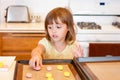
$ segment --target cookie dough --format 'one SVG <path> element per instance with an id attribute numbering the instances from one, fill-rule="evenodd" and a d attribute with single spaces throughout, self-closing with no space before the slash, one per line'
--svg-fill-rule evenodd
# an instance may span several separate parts
<path id="1" fill-rule="evenodd" d="M 47 66 L 47 70 L 49 71 L 53 69 L 52 68 L 51 66 Z"/>
<path id="2" fill-rule="evenodd" d="M 65 71 L 64 74 L 64 76 L 69 77 L 70 75 L 71 74 L 67 71 Z"/>
<path id="3" fill-rule="evenodd" d="M 39 67 L 35 67 L 35 70 L 38 71 L 42 68 L 38 66 Z"/>
<path id="4" fill-rule="evenodd" d="M 54 78 L 52 77 L 48 77 L 47 80 L 54 80 Z"/>
<path id="5" fill-rule="evenodd" d="M 50 73 L 46 73 L 46 77 L 48 78 L 52 77 L 52 74 Z"/>
<path id="6" fill-rule="evenodd" d="M 2 62 L 0 62 L 0 67 L 1 69 L 4 65 L 4 63 Z"/>
<path id="7" fill-rule="evenodd" d="M 32 76 L 32 74 L 30 73 L 26 73 L 26 78 L 31 78 Z"/>
<path id="8" fill-rule="evenodd" d="M 59 70 L 63 70 L 63 66 L 62 65 L 58 65 L 57 68 Z"/>

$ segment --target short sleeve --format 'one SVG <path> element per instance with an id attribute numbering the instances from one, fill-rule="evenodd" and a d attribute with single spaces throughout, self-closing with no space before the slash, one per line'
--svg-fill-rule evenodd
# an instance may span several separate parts
<path id="1" fill-rule="evenodd" d="M 42 44 L 46 49 L 49 49 L 49 45 L 50 45 L 49 41 L 45 38 L 41 39 L 38 43 L 38 44 Z"/>

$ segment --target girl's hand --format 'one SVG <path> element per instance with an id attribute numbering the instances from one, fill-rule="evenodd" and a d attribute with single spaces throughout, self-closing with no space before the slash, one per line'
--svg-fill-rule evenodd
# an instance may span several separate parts
<path id="1" fill-rule="evenodd" d="M 36 70 L 40 70 L 43 65 L 42 64 L 42 57 L 37 55 L 34 56 L 33 55 L 29 62 L 30 67 Z"/>
<path id="2" fill-rule="evenodd" d="M 82 47 L 78 44 L 76 44 L 75 47 L 75 49 L 72 49 L 73 55 L 76 57 L 83 57 L 84 56 L 83 49 L 84 48 L 80 48 Z"/>

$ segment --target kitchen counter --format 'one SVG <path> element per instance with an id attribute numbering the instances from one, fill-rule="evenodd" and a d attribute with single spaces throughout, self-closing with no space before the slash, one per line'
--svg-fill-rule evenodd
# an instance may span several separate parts
<path id="1" fill-rule="evenodd" d="M 10 32 L 19 33 L 17 32 L 26 33 L 45 33 L 44 24 L 44 22 L 40 22 L 42 23 L 0 23 L 0 33 L 4 33 L 8 32 L 6 33 Z M 78 27 L 75 28 L 77 34 L 78 32 L 78 34 L 81 33 L 79 34 L 84 33 L 110 33 L 108 34 L 115 33 L 120 33 L 120 29 L 117 28 L 111 25 L 103 25 L 101 30 L 96 29 L 98 30 L 88 29 L 90 30 L 81 29 Z"/>
<path id="2" fill-rule="evenodd" d="M 42 23 L 0 23 L 0 33 L 4 33 L 8 32 L 6 33 L 10 32 L 19 33 L 17 32 L 24 33 L 45 33 L 44 26 L 44 22 L 40 22 Z"/>

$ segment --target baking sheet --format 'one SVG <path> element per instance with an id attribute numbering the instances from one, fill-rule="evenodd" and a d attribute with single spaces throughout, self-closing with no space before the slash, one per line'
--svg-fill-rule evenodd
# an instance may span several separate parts
<path id="1" fill-rule="evenodd" d="M 92 80 L 114 80 L 112 79 L 116 80 L 120 80 L 119 73 L 120 75 L 120 56 L 113 56 L 109 57 L 92 57 L 80 58 L 76 58 L 75 60 L 78 65 L 80 70 L 81 70 L 82 74 L 82 76 L 85 78 L 83 79 Z"/>
<path id="2" fill-rule="evenodd" d="M 53 76 L 54 80 L 81 80 L 81 78 L 78 71 L 78 67 L 77 69 L 74 62 L 72 61 L 74 60 L 43 60 L 43 65 L 45 66 L 41 69 L 43 70 L 37 71 L 36 71 L 29 67 L 28 63 L 30 62 L 27 60 L 23 60 L 23 61 L 21 60 L 17 62 L 16 78 L 16 80 L 47 80 L 47 77 L 46 79 L 45 75 L 47 72 L 51 72 L 54 77 Z M 61 65 L 63 66 L 63 70 L 61 71 L 60 71 L 56 69 L 57 65 Z M 70 74 L 70 76 L 68 77 L 66 77 L 63 75 L 64 71 L 68 71 Z M 26 74 L 27 72 L 30 73 L 32 73 L 33 77 L 32 75 L 32 78 L 26 78 Z M 52 66 L 53 70 L 49 71 L 46 70 L 47 65 L 48 66 Z"/>
<path id="3" fill-rule="evenodd" d="M 84 67 L 85 66 L 87 67 L 85 68 L 88 73 L 91 74 L 91 71 L 93 75 L 99 80 L 120 80 L 120 62 L 101 62 L 99 63 L 85 63 Z"/>
<path id="4" fill-rule="evenodd" d="M 54 79 L 55 80 L 75 80 L 75 79 L 72 72 L 71 71 L 68 66 L 69 65 L 61 65 L 63 66 L 63 70 L 59 70 L 57 69 L 57 65 L 43 65 L 42 69 L 40 71 L 36 71 L 30 68 L 29 65 L 24 65 L 23 68 L 23 73 L 22 80 L 28 80 L 29 78 L 26 77 L 27 72 L 28 73 L 31 73 L 32 75 L 32 77 L 29 79 L 38 80 L 40 79 L 43 80 L 47 80 L 46 74 L 49 73 L 51 73 Z M 64 72 L 67 71 L 70 73 L 70 76 L 66 77 L 65 75 L 64 77 Z M 47 68 L 47 66 L 51 66 L 52 68 L 52 70 L 48 71 Z"/>

